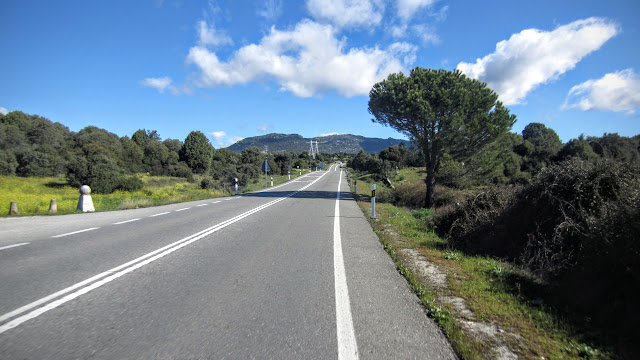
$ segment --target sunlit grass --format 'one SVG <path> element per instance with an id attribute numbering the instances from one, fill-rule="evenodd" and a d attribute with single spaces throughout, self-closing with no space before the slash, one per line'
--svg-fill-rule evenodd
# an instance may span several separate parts
<path id="1" fill-rule="evenodd" d="M 66 184 L 64 177 L 32 177 L 26 178 L 11 176 L 0 176 L 0 203 L 5 205 L 7 210 L 2 212 L 2 216 L 8 216 L 10 202 L 17 202 L 20 215 L 47 215 L 51 199 L 55 199 L 57 204 L 57 214 L 64 214 L 75 213 L 80 195 L 78 190 Z M 91 194 L 94 205 L 97 211 L 107 211 L 161 205 L 180 202 L 199 200 L 230 195 L 227 191 L 208 189 L 201 189 L 198 182 L 189 182 L 182 178 L 160 177 L 143 175 L 141 177 L 146 186 L 142 190 L 131 192 L 117 191 L 111 194 Z"/>

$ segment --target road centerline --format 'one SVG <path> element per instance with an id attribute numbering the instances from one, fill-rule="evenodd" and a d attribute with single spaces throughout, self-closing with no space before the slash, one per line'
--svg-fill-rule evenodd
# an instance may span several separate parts
<path id="1" fill-rule="evenodd" d="M 208 228 L 130 261 L 85 280 L 5 314 L 0 317 L 0 322 L 8 321 L 0 326 L 0 334 L 18 326 L 23 323 L 76 298 L 112 281 L 128 273 L 148 264 L 203 238 L 251 215 L 289 198 L 313 185 L 315 181 L 283 196 Z M 99 228 L 83 229 L 74 233 L 92 230 Z M 316 180 L 323 178 L 319 176 Z M 68 233 L 61 236 L 72 234 Z"/>
<path id="2" fill-rule="evenodd" d="M 25 242 L 27 243 L 20 243 L 6 246 L 2 247 L 0 247 L 0 251 L 3 250 L 16 247 L 23 246 L 29 244 L 29 242 Z"/>

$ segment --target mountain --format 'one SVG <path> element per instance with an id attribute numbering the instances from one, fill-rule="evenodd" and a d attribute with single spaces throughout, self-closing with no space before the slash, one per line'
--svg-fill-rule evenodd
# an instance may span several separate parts
<path id="1" fill-rule="evenodd" d="M 356 135 L 346 134 L 339 135 L 329 135 L 312 138 L 318 142 L 318 149 L 320 152 L 333 153 L 339 152 L 352 153 L 356 153 L 362 150 L 369 153 L 378 153 L 382 150 L 391 146 L 403 143 L 408 146 L 410 145 L 408 141 L 390 138 L 386 139 L 378 138 L 370 138 Z M 296 134 L 282 134 L 273 133 L 265 135 L 252 137 L 243 139 L 228 147 L 229 151 L 240 152 L 244 149 L 250 147 L 257 147 L 262 150 L 266 145 L 269 152 L 298 152 L 309 151 L 311 138 L 304 138 L 300 135 Z"/>

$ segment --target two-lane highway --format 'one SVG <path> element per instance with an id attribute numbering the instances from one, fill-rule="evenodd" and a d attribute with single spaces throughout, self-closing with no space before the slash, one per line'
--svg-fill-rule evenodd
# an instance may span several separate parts
<path id="1" fill-rule="evenodd" d="M 351 196 L 340 169 L 334 165 L 327 171 L 313 173 L 265 191 L 243 196 L 124 211 L 39 218 L 1 219 L 0 226 L 0 353 L 3 358 L 206 358 L 217 359 L 258 358 L 454 358 L 451 348 L 435 325 L 429 319 L 384 251 Z"/>

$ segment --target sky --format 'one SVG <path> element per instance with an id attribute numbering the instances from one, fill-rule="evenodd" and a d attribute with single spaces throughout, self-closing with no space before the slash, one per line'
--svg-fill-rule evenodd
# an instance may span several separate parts
<path id="1" fill-rule="evenodd" d="M 260 0 L 213 0 L 59 1 L 7 0 L 0 3 L 0 112 L 18 110 L 60 122 L 75 132 L 93 124 L 121 136 L 130 136 L 138 129 L 157 130 L 162 138 L 184 139 L 194 129 L 207 134 L 215 147 L 225 147 L 243 138 L 271 133 L 299 134 L 307 138 L 336 133 L 347 133 L 371 137 L 406 139 L 401 133 L 372 121 L 368 109 L 368 94 L 373 85 L 393 73 L 408 73 L 414 67 L 455 70 L 486 83 L 518 119 L 512 131 L 520 133 L 527 124 L 538 121 L 555 130 L 564 142 L 583 134 L 592 137 L 614 132 L 624 136 L 640 135 L 640 0 L 591 1 L 435 0 Z"/>

